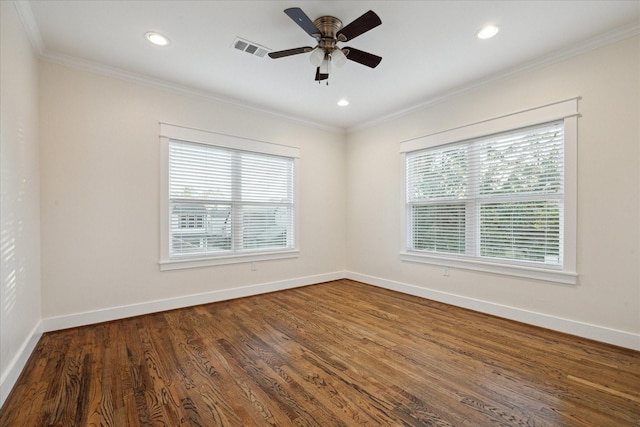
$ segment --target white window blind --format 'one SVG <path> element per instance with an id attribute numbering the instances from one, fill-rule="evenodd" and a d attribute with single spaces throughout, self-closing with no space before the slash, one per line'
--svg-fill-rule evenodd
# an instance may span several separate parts
<path id="1" fill-rule="evenodd" d="M 168 159 L 169 231 L 169 259 L 209 257 L 248 253 L 260 253 L 294 249 L 294 159 L 290 157 L 239 150 L 230 148 L 171 139 L 169 143 Z"/>
<path id="2" fill-rule="evenodd" d="M 514 131 L 407 153 L 406 160 L 406 175 L 407 251 L 517 263 L 546 268 L 561 268 L 563 264 L 564 154 L 564 121 L 557 121 Z"/>

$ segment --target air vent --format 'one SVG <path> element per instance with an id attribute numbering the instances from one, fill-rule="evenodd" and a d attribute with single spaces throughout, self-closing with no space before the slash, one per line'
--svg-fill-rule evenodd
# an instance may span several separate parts
<path id="1" fill-rule="evenodd" d="M 232 46 L 236 49 L 250 54 L 256 56 L 260 57 L 264 57 L 270 50 L 270 49 L 244 39 L 237 37 L 234 41 Z"/>

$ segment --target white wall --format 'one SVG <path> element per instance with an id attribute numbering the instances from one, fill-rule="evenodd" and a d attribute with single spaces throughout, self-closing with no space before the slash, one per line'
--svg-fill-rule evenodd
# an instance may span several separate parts
<path id="1" fill-rule="evenodd" d="M 347 173 L 348 190 L 347 225 L 348 234 L 347 267 L 351 276 L 372 283 L 458 304 L 533 323 L 640 349 L 640 300 L 639 239 L 640 153 L 639 38 L 633 37 L 503 80 L 484 85 L 403 117 L 353 132 L 348 136 Z M 577 253 L 578 285 L 567 285 L 461 270 L 451 270 L 449 277 L 444 277 L 442 267 L 408 263 L 399 261 L 402 206 L 399 142 L 580 95 L 578 134 L 578 248 Z"/>
<path id="2" fill-rule="evenodd" d="M 0 7 L 0 168 L 1 176 L 0 243 L 0 406 L 3 403 L 40 336 L 40 226 L 38 136 L 38 64 L 13 3 L 2 1 Z"/>
<path id="3" fill-rule="evenodd" d="M 189 304 L 332 279 L 341 276 L 345 266 L 345 146 L 343 133 L 319 128 L 265 114 L 225 105 L 214 100 L 189 96 L 151 86 L 43 62 L 40 75 L 41 135 L 43 322 L 46 330 Z M 249 263 L 160 272 L 159 268 L 160 162 L 159 122 L 163 122 L 300 147 L 300 212 L 299 235 L 301 252 L 299 258 L 256 263 L 256 271 L 252 271 Z"/>

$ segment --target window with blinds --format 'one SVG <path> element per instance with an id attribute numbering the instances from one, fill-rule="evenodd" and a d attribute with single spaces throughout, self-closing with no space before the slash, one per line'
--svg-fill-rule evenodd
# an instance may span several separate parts
<path id="1" fill-rule="evenodd" d="M 564 122 L 558 121 L 505 133 L 411 152 L 406 155 L 406 183 L 407 251 L 527 264 L 552 268 L 563 267 L 564 148 Z"/>
<path id="2" fill-rule="evenodd" d="M 261 253 L 292 249 L 294 244 L 294 159 L 290 157 L 261 153 L 171 139 L 169 143 L 168 156 L 169 259 L 209 257 L 248 253 Z"/>

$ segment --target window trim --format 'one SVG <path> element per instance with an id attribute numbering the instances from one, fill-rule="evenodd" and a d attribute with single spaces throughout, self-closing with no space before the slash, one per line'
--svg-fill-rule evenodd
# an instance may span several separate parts
<path id="1" fill-rule="evenodd" d="M 577 133 L 578 103 L 579 97 L 569 99 L 471 124 L 400 142 L 402 181 L 402 200 L 402 238 L 400 256 L 401 261 L 427 264 L 514 276 L 568 284 L 577 284 L 576 256 L 577 226 Z M 438 146 L 487 136 L 560 120 L 564 120 L 564 226 L 563 255 L 564 263 L 562 268 L 539 268 L 512 263 L 508 264 L 486 260 L 461 258 L 454 255 L 420 253 L 407 250 L 409 234 L 407 221 L 406 198 L 406 157 L 408 153 Z"/>
<path id="2" fill-rule="evenodd" d="M 300 149 L 296 147 L 255 140 L 164 123 L 160 123 L 160 145 L 161 149 L 160 160 L 160 259 L 159 263 L 160 271 L 241 263 L 249 263 L 269 260 L 295 258 L 299 256 L 299 242 L 298 238 L 299 222 L 299 207 L 298 178 L 299 174 L 294 172 L 294 225 L 293 248 L 269 250 L 265 251 L 215 255 L 195 258 L 170 258 L 170 230 L 169 169 L 169 146 L 170 140 L 175 140 L 209 145 L 219 147 L 293 158 L 294 169 L 297 173 L 300 154 Z"/>

